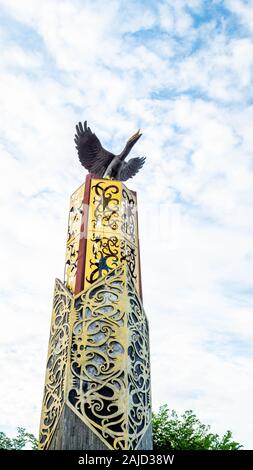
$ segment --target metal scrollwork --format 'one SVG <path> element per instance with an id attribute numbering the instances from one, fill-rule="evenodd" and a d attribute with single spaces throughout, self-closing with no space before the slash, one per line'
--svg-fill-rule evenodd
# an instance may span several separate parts
<path id="1" fill-rule="evenodd" d="M 95 208 L 94 211 L 94 216 L 92 219 L 92 228 L 95 230 L 102 228 L 117 231 L 119 227 L 119 218 L 120 206 L 119 193 L 120 191 L 118 186 L 114 184 L 110 184 L 106 181 L 100 181 L 91 188 L 95 194 L 92 202 Z"/>
<path id="2" fill-rule="evenodd" d="M 70 202 L 69 218 L 68 227 L 68 232 L 67 243 L 72 239 L 78 236 L 79 236 L 83 212 L 83 202 L 84 190 L 85 188 L 83 183 L 76 191 L 75 191 L 71 197 Z"/>
<path id="3" fill-rule="evenodd" d="M 40 449 L 48 449 L 64 406 L 70 408 L 101 440 L 110 449 L 137 449 L 141 442 L 151 423 L 151 412 L 148 323 L 140 298 L 140 266 L 138 241 L 137 202 L 135 193 L 129 190 L 119 181 L 91 179 L 90 198 L 84 198 L 84 184 L 72 196 L 70 209 L 64 284 L 57 280 L 55 286 L 53 309 L 40 431 Z M 81 276 L 84 282 L 82 292 L 74 296 L 76 288 L 77 259 L 79 264 L 83 262 Z M 85 230 L 85 243 L 81 244 L 81 228 L 87 226 Z M 89 199 L 88 211 L 84 204 L 84 200 Z M 82 221 L 83 211 L 86 217 Z"/>
<path id="4" fill-rule="evenodd" d="M 76 277 L 79 248 L 79 238 L 77 237 L 73 239 L 67 244 L 66 254 L 65 273 L 66 284 L 69 289 L 73 292 L 74 292 L 75 288 Z"/>
<path id="5" fill-rule="evenodd" d="M 75 412 L 101 439 L 110 449 L 134 449 L 140 441 L 150 423 L 151 418 L 148 337 L 147 321 L 132 280 L 131 274 L 125 263 L 93 285 L 93 287 L 77 296 L 75 302 L 75 317 L 71 345 L 71 377 L 69 385 L 68 400 L 69 405 Z"/>
<path id="6" fill-rule="evenodd" d="M 142 431 L 150 425 L 151 419 L 151 392 L 150 369 L 149 333 L 148 322 L 139 298 L 136 294 L 132 279 L 128 276 L 127 280 L 128 284 L 129 301 L 128 326 L 130 337 L 128 352 L 129 357 L 128 370 L 128 386 L 129 400 L 131 404 L 128 419 L 128 430 L 129 448 L 136 449 L 142 436 Z"/>
<path id="7" fill-rule="evenodd" d="M 69 348 L 70 326 L 70 315 L 72 296 L 60 281 L 56 280 L 55 286 L 52 317 L 49 343 L 47 364 L 45 385 L 40 429 L 39 448 L 43 449 L 47 449 L 61 413 L 65 397 L 65 390 L 67 361 Z"/>
<path id="8" fill-rule="evenodd" d="M 86 276 L 86 281 L 90 284 L 94 283 L 100 278 L 118 265 L 119 251 L 119 241 L 116 236 L 108 237 L 102 237 L 98 235 L 93 234 L 92 239 L 91 239 L 93 243 L 92 248 L 92 257 L 89 258 L 89 276 Z"/>
<path id="9" fill-rule="evenodd" d="M 67 286 L 71 292 L 75 292 L 75 287 L 77 267 L 77 263 L 79 251 L 80 234 L 83 214 L 83 199 L 85 186 L 83 183 L 74 193 L 71 197 L 70 202 L 70 206 L 68 226 L 67 243 L 66 254 L 65 267 L 64 280 Z"/>
<path id="10" fill-rule="evenodd" d="M 120 244 L 120 263 L 126 261 L 133 279 L 135 280 L 137 279 L 136 258 L 137 254 L 136 251 L 137 251 L 135 246 L 128 243 L 124 240 L 122 240 Z"/>
<path id="11" fill-rule="evenodd" d="M 134 193 L 126 188 L 119 182 L 113 182 L 106 180 L 94 180 L 94 184 L 91 187 L 91 193 L 89 213 L 89 229 L 87 241 L 87 249 L 84 286 L 88 288 L 95 282 L 103 276 L 107 275 L 110 271 L 126 261 L 134 279 L 137 290 L 139 290 L 139 274 L 138 251 L 137 220 L 136 207 L 137 209 L 136 197 Z"/>
<path id="12" fill-rule="evenodd" d="M 137 208 L 136 204 L 136 200 L 134 197 L 132 192 L 123 188 L 122 191 L 122 217 L 121 224 L 122 231 L 126 237 L 130 239 L 131 243 L 135 244 L 137 243 L 136 236 L 136 212 Z"/>

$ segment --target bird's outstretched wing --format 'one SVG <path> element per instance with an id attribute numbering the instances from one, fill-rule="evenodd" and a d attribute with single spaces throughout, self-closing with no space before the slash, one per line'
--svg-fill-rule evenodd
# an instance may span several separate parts
<path id="1" fill-rule="evenodd" d="M 146 159 L 145 160 L 145 157 L 138 158 L 140 157 L 136 157 L 131 159 L 127 162 L 124 162 L 120 172 L 120 179 L 121 181 L 125 181 L 137 174 L 144 164 Z"/>
<path id="2" fill-rule="evenodd" d="M 79 159 L 82 165 L 91 173 L 95 174 L 100 177 L 103 176 L 114 155 L 103 148 L 99 140 L 95 134 L 90 129 L 87 125 L 87 121 L 85 121 L 83 126 L 81 122 L 76 126 L 75 142 L 78 153 Z"/>

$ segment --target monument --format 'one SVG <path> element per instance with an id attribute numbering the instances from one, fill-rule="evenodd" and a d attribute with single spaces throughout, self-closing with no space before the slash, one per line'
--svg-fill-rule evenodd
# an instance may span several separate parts
<path id="1" fill-rule="evenodd" d="M 60 449 L 95 450 L 152 449 L 150 364 L 148 323 L 142 303 L 141 273 L 138 228 L 137 199 L 136 193 L 128 189 L 123 182 L 135 175 L 145 162 L 145 158 L 132 158 L 126 163 L 125 159 L 141 135 L 139 131 L 129 139 L 121 154 L 115 155 L 103 148 L 99 140 L 85 122 L 83 127 L 79 122 L 75 139 L 80 161 L 89 172 L 84 183 L 71 195 L 70 204 L 64 282 L 56 279 L 55 284 L 45 383 L 40 426 L 39 448 L 43 450 Z"/>

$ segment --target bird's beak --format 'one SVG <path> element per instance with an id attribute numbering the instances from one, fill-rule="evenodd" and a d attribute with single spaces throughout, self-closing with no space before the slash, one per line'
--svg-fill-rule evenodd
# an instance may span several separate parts
<path id="1" fill-rule="evenodd" d="M 128 141 L 129 143 L 136 142 L 137 142 L 137 141 L 142 135 L 142 133 L 140 133 L 140 129 L 138 129 L 138 130 L 135 134 L 130 137 Z"/>

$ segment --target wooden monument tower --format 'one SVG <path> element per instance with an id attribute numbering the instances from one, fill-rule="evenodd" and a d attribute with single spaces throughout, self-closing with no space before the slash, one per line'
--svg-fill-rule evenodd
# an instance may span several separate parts
<path id="1" fill-rule="evenodd" d="M 77 189 L 71 197 L 69 216 L 64 282 L 56 279 L 55 286 L 40 429 L 39 448 L 43 450 L 58 449 L 99 450 L 152 449 L 150 365 L 148 323 L 142 304 L 142 300 L 136 193 L 130 190 L 120 181 L 101 178 L 89 174 L 84 184 Z"/>

